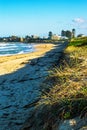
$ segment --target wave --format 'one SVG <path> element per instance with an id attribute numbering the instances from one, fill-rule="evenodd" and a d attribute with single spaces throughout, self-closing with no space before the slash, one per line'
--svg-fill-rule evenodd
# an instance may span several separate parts
<path id="1" fill-rule="evenodd" d="M 4 56 L 9 55 L 19 54 L 28 53 L 34 51 L 34 49 L 33 45 L 31 45 L 24 43 L 0 43 L 0 56 Z"/>

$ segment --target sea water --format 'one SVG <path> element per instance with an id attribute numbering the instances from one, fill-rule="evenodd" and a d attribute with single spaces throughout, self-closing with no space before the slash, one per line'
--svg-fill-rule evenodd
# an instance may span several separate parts
<path id="1" fill-rule="evenodd" d="M 28 53 L 34 51 L 34 49 L 33 45 L 26 43 L 18 43 L 20 42 L 16 43 L 12 42 L 13 43 L 6 42 L 8 43 L 0 43 L 0 56 L 6 56 L 4 55 L 8 56 L 6 55 L 12 55 L 19 54 Z"/>

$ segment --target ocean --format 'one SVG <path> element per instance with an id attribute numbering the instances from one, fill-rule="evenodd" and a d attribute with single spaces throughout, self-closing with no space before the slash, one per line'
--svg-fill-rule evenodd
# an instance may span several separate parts
<path id="1" fill-rule="evenodd" d="M 0 56 L 6 56 L 10 55 L 21 54 L 28 53 L 34 51 L 34 49 L 33 45 L 26 43 L 22 43 L 16 42 L 18 43 L 11 42 L 13 43 L 6 42 L 8 43 L 0 43 Z"/>

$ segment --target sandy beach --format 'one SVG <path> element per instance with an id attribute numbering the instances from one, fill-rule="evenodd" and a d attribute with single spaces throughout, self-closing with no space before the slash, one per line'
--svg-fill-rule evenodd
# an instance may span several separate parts
<path id="1" fill-rule="evenodd" d="M 63 51 L 67 45 L 68 43 L 61 44 L 57 43 L 59 44 L 39 44 L 35 45 L 35 51 L 31 53 L 15 55 L 11 56 L 1 56 L 0 59 L 0 126 L 1 126 L 0 130 L 21 130 L 25 122 L 28 118 L 32 119 L 32 115 L 35 110 L 35 106 L 36 104 L 40 99 L 42 93 L 42 89 L 43 89 L 41 86 L 44 82 L 49 73 L 48 70 L 52 67 L 57 63 L 58 65 L 58 63 Z"/>
<path id="2" fill-rule="evenodd" d="M 0 75 L 11 73 L 25 66 L 26 63 L 30 61 L 29 60 L 43 56 L 44 54 L 54 48 L 55 45 L 50 43 L 51 44 L 45 44 L 41 43 L 43 44 L 38 44 L 34 45 L 35 49 L 35 50 L 36 51 L 25 54 L 19 54 L 11 56 L 0 56 Z"/>

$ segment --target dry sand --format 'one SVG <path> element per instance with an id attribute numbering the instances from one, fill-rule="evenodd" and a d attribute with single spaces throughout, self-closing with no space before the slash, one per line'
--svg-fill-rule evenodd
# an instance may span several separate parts
<path id="1" fill-rule="evenodd" d="M 25 66 L 26 63 L 30 61 L 29 60 L 39 57 L 43 56 L 44 54 L 54 48 L 55 45 L 50 43 L 51 44 L 45 44 L 41 43 L 43 44 L 39 43 L 41 44 L 36 44 L 35 47 L 35 52 L 33 52 L 25 54 L 19 54 L 11 56 L 0 56 L 0 75 L 11 73 Z"/>
<path id="2" fill-rule="evenodd" d="M 43 88 L 43 87 L 40 86 L 44 83 L 45 78 L 48 76 L 48 72 L 49 68 L 53 67 L 58 61 L 63 51 L 67 44 L 68 43 L 63 43 L 65 44 L 35 44 L 35 51 L 31 53 L 25 54 L 16 55 L 12 56 L 1 56 L 0 59 L 0 103 L 0 130 L 19 130 L 24 126 L 24 122 L 28 119 L 32 120 L 33 114 L 36 110 L 36 104 L 41 97 Z M 32 124 L 31 122 L 30 127 Z"/>

